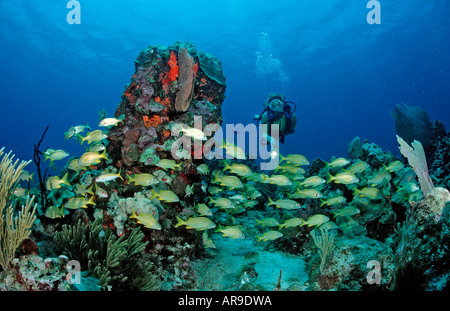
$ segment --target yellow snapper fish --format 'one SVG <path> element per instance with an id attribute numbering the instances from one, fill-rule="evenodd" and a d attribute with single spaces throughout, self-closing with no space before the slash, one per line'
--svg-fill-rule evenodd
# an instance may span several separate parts
<path id="1" fill-rule="evenodd" d="M 198 213 L 202 216 L 213 216 L 213 214 L 209 207 L 205 204 L 203 203 L 201 203 L 197 205 L 197 213 Z"/>
<path id="2" fill-rule="evenodd" d="M 150 199 L 157 198 L 161 201 L 170 202 L 179 202 L 179 198 L 173 191 L 169 190 L 162 190 L 157 193 L 156 191 L 152 189 L 152 195 L 150 198 Z"/>
<path id="3" fill-rule="evenodd" d="M 230 165 L 226 162 L 225 162 L 223 171 L 229 170 L 230 172 L 238 175 L 242 177 L 249 177 L 253 175 L 253 173 L 249 167 L 247 165 L 243 164 L 234 163 L 231 165 Z"/>
<path id="4" fill-rule="evenodd" d="M 280 224 L 279 226 L 279 230 L 281 230 L 284 226 L 284 228 L 295 227 L 299 226 L 303 223 L 303 219 L 296 217 L 286 220 L 283 224 Z"/>
<path id="5" fill-rule="evenodd" d="M 64 216 L 63 207 L 60 208 L 52 205 L 46 209 L 45 216 L 48 218 L 54 219 L 59 218 L 64 218 Z"/>
<path id="6" fill-rule="evenodd" d="M 325 179 L 319 176 L 312 176 L 305 179 L 305 180 L 299 183 L 300 186 L 309 187 L 315 187 L 320 186 L 320 185 L 325 183 L 326 182 Z"/>
<path id="7" fill-rule="evenodd" d="M 106 154 L 106 150 L 105 149 L 102 153 L 92 152 L 86 152 L 80 156 L 78 163 L 79 166 L 85 166 L 85 167 L 93 165 L 100 163 L 102 159 L 106 159 L 107 160 L 108 158 Z"/>
<path id="8" fill-rule="evenodd" d="M 257 238 L 257 243 L 259 243 L 261 241 L 271 241 L 279 238 L 283 236 L 283 235 L 281 232 L 272 230 L 269 230 L 260 236 L 256 236 Z"/>
<path id="9" fill-rule="evenodd" d="M 257 225 L 261 225 L 270 227 L 274 226 L 278 226 L 280 225 L 278 221 L 274 218 L 265 218 L 260 220 L 255 218 Z"/>
<path id="10" fill-rule="evenodd" d="M 251 184 L 247 183 L 244 185 L 246 189 L 246 194 L 247 198 L 251 199 L 255 199 L 263 195 Z"/>
<path id="11" fill-rule="evenodd" d="M 269 196 L 269 202 L 267 205 L 267 206 L 274 205 L 279 208 L 291 210 L 293 209 L 297 209 L 301 208 L 301 204 L 293 200 L 287 199 L 279 199 L 281 200 L 273 201 Z"/>
<path id="12" fill-rule="evenodd" d="M 416 192 L 420 190 L 419 186 L 414 182 L 409 182 L 405 184 L 402 187 L 397 190 L 397 192 L 399 192 L 401 191 L 405 193 L 412 193 Z"/>
<path id="13" fill-rule="evenodd" d="M 144 225 L 144 227 L 151 229 L 161 230 L 162 228 L 161 226 L 152 214 L 147 214 L 149 213 L 136 215 L 136 214 L 132 208 L 131 212 L 131 216 L 128 218 L 132 219 L 136 219 L 138 223 Z"/>
<path id="14" fill-rule="evenodd" d="M 132 176 L 127 175 L 127 176 L 129 183 L 134 183 L 137 185 L 144 186 L 144 187 L 153 185 L 158 183 L 159 182 L 156 177 L 151 174 L 147 173 L 143 173 L 139 174 L 135 174 Z"/>
<path id="15" fill-rule="evenodd" d="M 84 137 L 80 135 L 82 134 L 78 134 L 78 138 L 79 137 L 81 141 L 81 146 L 87 139 L 88 144 L 92 143 L 93 142 L 98 142 L 102 140 L 107 138 L 107 136 L 103 131 L 99 130 L 94 130 L 94 131 L 87 133 L 88 134 Z"/>
<path id="16" fill-rule="evenodd" d="M 361 211 L 360 210 L 354 206 L 349 206 L 339 210 L 333 210 L 332 212 L 335 218 L 337 217 L 350 216 L 357 214 Z"/>
<path id="17" fill-rule="evenodd" d="M 239 147 L 234 144 L 229 143 L 228 140 L 224 140 L 226 141 L 223 141 L 222 145 L 217 147 L 220 148 L 225 149 L 225 153 L 229 155 L 234 159 L 246 159 L 246 155 L 244 151 Z"/>
<path id="18" fill-rule="evenodd" d="M 262 183 L 266 183 L 275 184 L 279 186 L 287 186 L 292 185 L 292 183 L 289 179 L 289 178 L 284 175 L 272 175 L 272 176 L 265 178 L 262 182 Z"/>
<path id="19" fill-rule="evenodd" d="M 324 206 L 322 205 L 327 205 L 329 206 L 341 204 L 346 202 L 346 198 L 343 196 L 337 196 L 329 198 L 326 200 L 321 200 L 321 204 L 320 207 Z"/>
<path id="20" fill-rule="evenodd" d="M 117 178 L 119 178 L 123 180 L 122 176 L 121 176 L 120 172 L 115 174 L 113 173 L 104 173 L 95 178 L 95 181 L 98 183 L 106 183 L 114 180 Z"/>
<path id="21" fill-rule="evenodd" d="M 81 196 L 85 196 L 87 194 L 94 195 L 93 188 L 94 184 L 93 184 L 87 189 L 83 186 L 77 183 L 78 184 L 73 185 L 73 191 L 79 195 Z"/>
<path id="22" fill-rule="evenodd" d="M 219 183 L 219 185 L 228 187 L 232 189 L 236 188 L 240 188 L 244 187 L 243 183 L 241 181 L 238 177 L 234 176 L 224 176 L 220 178 L 216 175 L 214 180 L 211 182 L 215 183 Z"/>
<path id="23" fill-rule="evenodd" d="M 305 176 L 300 171 L 296 173 L 286 173 L 286 175 L 289 179 L 293 181 L 297 181 L 305 179 Z"/>
<path id="24" fill-rule="evenodd" d="M 185 135 L 189 137 L 191 137 L 196 140 L 200 140 L 205 141 L 207 140 L 207 137 L 201 129 L 186 127 L 185 128 L 181 128 L 180 131 L 181 132 Z"/>
<path id="25" fill-rule="evenodd" d="M 305 156 L 298 154 L 289 154 L 286 156 L 284 156 L 280 154 L 280 162 L 285 161 L 295 164 L 300 166 L 309 165 L 310 163 Z"/>
<path id="26" fill-rule="evenodd" d="M 302 218 L 302 223 L 300 226 L 308 225 L 308 227 L 315 226 L 319 226 L 328 221 L 329 221 L 329 217 L 321 214 L 317 214 L 310 217 L 309 217 L 307 221 L 304 221 Z"/>
<path id="27" fill-rule="evenodd" d="M 249 208 L 250 208 L 254 206 L 259 203 L 258 201 L 254 200 L 248 200 L 250 201 L 245 201 L 242 205 L 244 206 L 242 207 Z"/>
<path id="28" fill-rule="evenodd" d="M 406 167 L 399 176 L 398 186 L 402 186 L 409 182 L 413 181 L 416 177 L 416 173 L 414 171 L 411 167 Z"/>
<path id="29" fill-rule="evenodd" d="M 178 221 L 179 222 L 175 225 L 175 229 L 176 228 L 180 226 L 185 225 L 187 229 L 195 229 L 200 231 L 202 230 L 211 229 L 216 227 L 216 224 L 208 218 L 206 217 L 192 217 L 185 221 L 180 218 L 177 215 L 176 217 Z"/>
<path id="30" fill-rule="evenodd" d="M 202 164 L 197 167 L 197 171 L 202 175 L 208 174 L 209 172 L 209 168 L 207 164 L 205 163 Z"/>
<path id="31" fill-rule="evenodd" d="M 286 173 L 292 174 L 295 175 L 301 175 L 305 174 L 306 171 L 302 168 L 294 164 L 288 164 L 286 163 L 282 165 L 278 165 L 276 169 L 275 168 L 275 172 L 280 171 L 280 170 Z"/>
<path id="32" fill-rule="evenodd" d="M 67 140 L 82 132 L 83 132 L 86 130 L 90 130 L 91 128 L 87 125 L 77 125 L 79 126 L 74 126 L 70 127 L 68 131 L 66 132 L 65 133 L 65 140 Z"/>
<path id="33" fill-rule="evenodd" d="M 86 169 L 86 166 L 81 164 L 80 163 L 78 158 L 74 158 L 69 162 L 68 169 L 70 169 L 74 171 L 78 172 L 84 169 Z"/>
<path id="34" fill-rule="evenodd" d="M 97 143 L 89 145 L 90 146 L 86 148 L 86 151 L 95 152 L 101 152 L 106 149 L 106 146 L 100 142 L 101 143 Z"/>
<path id="35" fill-rule="evenodd" d="M 398 171 L 404 168 L 404 164 L 401 161 L 397 160 L 391 163 L 386 167 L 385 168 L 388 172 L 393 173 Z"/>
<path id="36" fill-rule="evenodd" d="M 30 172 L 25 170 L 24 169 L 20 175 L 19 180 L 24 181 L 33 181 L 34 172 L 30 174 Z"/>
<path id="37" fill-rule="evenodd" d="M 44 162 L 48 159 L 51 163 L 50 165 L 54 164 L 53 163 L 53 161 L 60 160 L 61 160 L 70 155 L 65 151 L 61 149 L 57 149 L 57 150 L 48 148 L 44 153 Z"/>
<path id="38" fill-rule="evenodd" d="M 177 168 L 179 169 L 181 168 L 182 162 L 181 162 L 177 164 L 175 161 L 176 160 L 166 159 L 161 159 L 157 164 L 156 162 L 155 166 L 165 169 L 173 169 Z"/>
<path id="39" fill-rule="evenodd" d="M 297 189 L 297 191 L 290 197 L 293 198 L 301 198 L 305 199 L 306 198 L 315 199 L 319 199 L 323 197 L 322 193 L 319 190 L 315 189 Z"/>
<path id="40" fill-rule="evenodd" d="M 210 198 L 209 204 L 214 204 L 214 205 L 223 209 L 234 209 L 235 207 L 235 206 L 232 201 L 227 198 L 222 198 L 214 199 L 210 197 L 209 200 Z"/>
<path id="41" fill-rule="evenodd" d="M 370 168 L 369 164 L 368 164 L 364 161 L 359 160 L 352 165 L 346 170 L 344 171 L 349 172 L 355 174 L 359 174 Z"/>
<path id="42" fill-rule="evenodd" d="M 101 120 L 98 125 L 100 127 L 108 127 L 115 126 L 119 123 L 122 123 L 123 125 L 123 120 L 115 118 L 105 118 Z"/>
<path id="43" fill-rule="evenodd" d="M 352 194 L 362 197 L 366 197 L 371 200 L 378 200 L 383 198 L 383 196 L 381 192 L 378 188 L 371 187 L 367 187 L 360 190 L 358 189 L 354 189 L 354 193 Z"/>
<path id="44" fill-rule="evenodd" d="M 185 196 L 187 197 L 191 196 L 194 192 L 193 189 L 193 185 L 187 185 L 185 189 Z"/>
<path id="45" fill-rule="evenodd" d="M 359 182 L 359 180 L 353 173 L 346 171 L 339 173 L 333 176 L 331 175 L 329 171 L 327 171 L 328 178 L 327 183 L 329 183 L 332 181 L 336 182 L 334 183 L 347 184 L 345 185 L 357 183 Z"/>
<path id="46" fill-rule="evenodd" d="M 375 186 L 375 187 L 382 186 L 386 184 L 391 180 L 391 176 L 389 172 L 386 170 L 381 170 L 383 171 L 379 172 L 370 178 L 367 182 L 368 185 L 372 187 Z"/>
<path id="47" fill-rule="evenodd" d="M 47 178 L 46 185 L 47 190 L 51 191 L 52 190 L 60 188 L 62 184 L 64 184 L 68 186 L 71 186 L 67 179 L 68 177 L 68 171 L 61 179 L 57 176 L 52 176 Z"/>
<path id="48" fill-rule="evenodd" d="M 95 195 L 101 198 L 107 198 L 108 196 L 108 194 L 106 190 L 100 187 L 96 186 Z"/>
<path id="49" fill-rule="evenodd" d="M 25 197 L 27 196 L 28 192 L 29 191 L 22 187 L 16 187 L 13 192 L 12 194 L 16 197 L 18 198 Z"/>
<path id="50" fill-rule="evenodd" d="M 243 196 L 245 195 L 240 194 L 236 194 L 228 198 L 232 200 L 240 203 L 245 201 L 247 199 Z"/>
<path id="51" fill-rule="evenodd" d="M 342 167 L 346 165 L 351 162 L 349 160 L 343 157 L 340 157 L 333 160 L 329 163 L 326 163 L 326 167 L 329 168 L 327 167 L 335 168 Z"/>
<path id="52" fill-rule="evenodd" d="M 216 247 L 214 243 L 211 238 L 208 237 L 207 230 L 204 230 L 202 236 L 202 238 L 205 248 L 216 248 Z"/>
<path id="53" fill-rule="evenodd" d="M 208 192 L 213 195 L 216 195 L 222 192 L 222 188 L 221 190 L 220 188 L 215 186 L 211 186 L 210 188 L 209 186 Z"/>
<path id="54" fill-rule="evenodd" d="M 253 173 L 251 177 L 251 181 L 252 180 L 256 182 L 263 182 L 265 180 L 269 178 L 269 176 L 263 173 Z"/>
<path id="55" fill-rule="evenodd" d="M 218 229 L 214 232 L 220 232 L 224 235 L 221 236 L 226 236 L 231 238 L 232 239 L 244 239 L 245 237 L 242 231 L 242 226 L 231 226 L 223 228 L 219 225 Z"/>
<path id="56" fill-rule="evenodd" d="M 335 222 L 331 221 L 328 221 L 324 223 L 317 228 L 321 229 L 325 229 L 328 230 L 339 229 L 339 227 Z"/>
<path id="57" fill-rule="evenodd" d="M 87 205 L 96 205 L 96 204 L 93 200 L 94 197 L 92 197 L 88 200 L 87 200 L 83 197 L 77 197 L 73 198 L 70 198 L 65 205 L 65 208 L 68 209 L 72 209 L 87 208 Z"/>

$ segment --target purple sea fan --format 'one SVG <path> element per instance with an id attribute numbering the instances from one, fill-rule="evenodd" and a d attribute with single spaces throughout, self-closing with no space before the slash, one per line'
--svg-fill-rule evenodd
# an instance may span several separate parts
<path id="1" fill-rule="evenodd" d="M 418 177 L 422 192 L 424 196 L 431 190 L 435 187 L 434 186 L 429 175 L 424 149 L 422 145 L 418 140 L 414 140 L 410 146 L 400 137 L 397 134 L 397 140 L 400 146 L 399 147 L 401 154 L 407 158 L 410 165 L 413 169 Z"/>

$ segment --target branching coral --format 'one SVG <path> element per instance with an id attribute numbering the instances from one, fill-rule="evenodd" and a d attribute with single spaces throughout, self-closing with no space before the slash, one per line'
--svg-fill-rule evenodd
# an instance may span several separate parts
<path id="1" fill-rule="evenodd" d="M 31 232 L 30 229 L 35 220 L 36 203 L 33 207 L 34 195 L 31 199 L 28 195 L 26 203 L 15 216 L 14 202 L 9 204 L 9 199 L 16 186 L 25 166 L 32 161 L 22 161 L 19 165 L 19 160 L 13 161 L 14 156 L 10 152 L 3 157 L 0 163 L 0 264 L 5 271 L 9 268 L 9 264 L 14 257 L 15 253 L 21 242 L 29 236 Z M 2 156 L 4 148 L 0 148 L 0 156 Z M 7 207 L 8 202 L 9 206 Z"/>
<path id="2" fill-rule="evenodd" d="M 334 236 L 328 234 L 328 230 L 326 229 L 319 229 L 320 233 L 320 234 L 313 231 L 312 230 L 311 235 L 317 248 L 318 248 L 318 252 L 321 259 L 320 271 L 323 272 L 323 270 L 327 256 L 333 249 L 334 247 Z"/>
<path id="3" fill-rule="evenodd" d="M 102 226 L 99 222 L 86 226 L 79 220 L 76 226 L 70 226 L 64 225 L 62 231 L 55 234 L 55 241 L 59 243 L 67 254 L 81 263 L 82 267 L 87 268 L 97 277 L 100 279 L 100 285 L 106 289 L 117 290 L 129 289 L 150 290 L 155 287 L 156 283 L 154 277 L 151 272 L 152 264 L 143 265 L 141 261 L 142 255 L 148 242 L 142 242 L 144 235 L 139 228 L 135 228 L 128 235 L 124 234 L 118 239 L 107 226 L 104 232 L 102 232 Z"/>

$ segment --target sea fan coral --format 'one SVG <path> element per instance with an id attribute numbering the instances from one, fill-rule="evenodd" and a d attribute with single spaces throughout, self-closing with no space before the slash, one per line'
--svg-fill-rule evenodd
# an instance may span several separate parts
<path id="1" fill-rule="evenodd" d="M 186 48 L 181 48 L 179 51 L 179 62 L 180 66 L 178 86 L 178 90 L 176 95 L 175 106 L 176 111 L 181 112 L 186 111 L 189 106 L 191 100 L 193 95 L 193 84 L 195 71 L 194 70 L 194 61 L 192 57 L 188 53 Z"/>

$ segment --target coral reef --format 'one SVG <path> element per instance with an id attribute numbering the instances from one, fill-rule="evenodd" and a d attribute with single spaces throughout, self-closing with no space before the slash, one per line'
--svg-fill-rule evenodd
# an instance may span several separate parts
<path id="1" fill-rule="evenodd" d="M 175 124 L 183 124 L 189 127 L 194 127 L 194 116 L 201 117 L 201 129 L 211 122 L 221 125 L 221 104 L 224 99 L 225 85 L 225 80 L 220 62 L 212 56 L 203 52 L 198 52 L 192 44 L 178 42 L 170 46 L 150 46 L 142 51 L 135 62 L 136 71 L 123 93 L 122 100 L 116 112 L 116 117 L 124 115 L 124 123 L 109 130 L 108 137 L 109 141 L 108 153 L 113 162 L 136 173 L 149 171 L 148 165 L 156 163 L 161 159 L 172 158 L 171 149 L 178 132 L 172 130 Z M 185 163 L 188 167 L 193 164 Z M 192 162 L 188 158 L 184 161 Z"/>
<path id="2" fill-rule="evenodd" d="M 450 138 L 440 122 L 431 123 L 432 135 L 426 158 L 414 136 L 411 141 L 415 151 L 399 138 L 400 148 L 405 158 L 398 159 L 375 144 L 355 137 L 347 147 L 349 157 L 332 158 L 329 162 L 319 159 L 310 162 L 300 154 L 284 155 L 274 171 L 262 171 L 257 161 L 250 159 L 210 159 L 202 154 L 206 141 L 222 124 L 221 108 L 226 87 L 221 62 L 215 57 L 197 49 L 190 43 L 177 42 L 169 46 L 152 45 L 143 50 L 136 59 L 134 74 L 124 90 L 114 118 L 106 118 L 107 129 L 90 132 L 79 141 L 88 141 L 88 150 L 79 157 L 71 157 L 59 175 L 47 178 L 45 196 L 49 206 L 43 205 L 30 237 L 25 234 L 7 252 L 8 257 L 0 275 L 0 290 L 320 290 L 394 290 L 398 289 L 447 290 L 450 272 L 448 247 L 450 227 L 449 192 L 449 172 Z M 398 105 L 394 114 L 399 130 L 412 123 L 428 134 L 426 119 L 421 111 Z M 11 201 L 11 189 L 5 189 L 1 208 L 9 203 L 9 224 L 24 214 L 32 215 L 28 209 L 18 213 L 11 211 L 20 203 L 31 206 L 28 194 L 40 192 L 35 189 L 24 195 L 16 194 Z M 84 284 L 70 284 L 68 261 L 79 263 Z M 236 145 L 225 141 L 221 147 L 227 155 L 239 151 Z M 427 161 L 430 177 L 436 186 L 422 187 Z"/>
<path id="3" fill-rule="evenodd" d="M 66 256 L 60 256 L 57 258 L 48 258 L 44 259 L 36 255 L 25 255 L 18 258 L 14 258 L 11 263 L 11 269 L 0 277 L 0 291 L 68 291 L 73 290 L 71 284 L 67 279 L 68 274 L 67 265 L 69 261 Z"/>
<path id="4" fill-rule="evenodd" d="M 407 218 L 400 232 L 400 240 L 396 252 L 396 257 L 397 265 L 395 277 L 395 289 L 400 290 L 449 290 L 450 284 L 448 277 L 450 270 L 448 259 L 450 255 L 448 247 L 450 240 L 450 212 L 448 203 L 450 200 L 450 194 L 448 190 L 440 187 L 435 187 L 425 196 L 424 200 L 417 202 L 412 202 L 407 212 Z"/>

